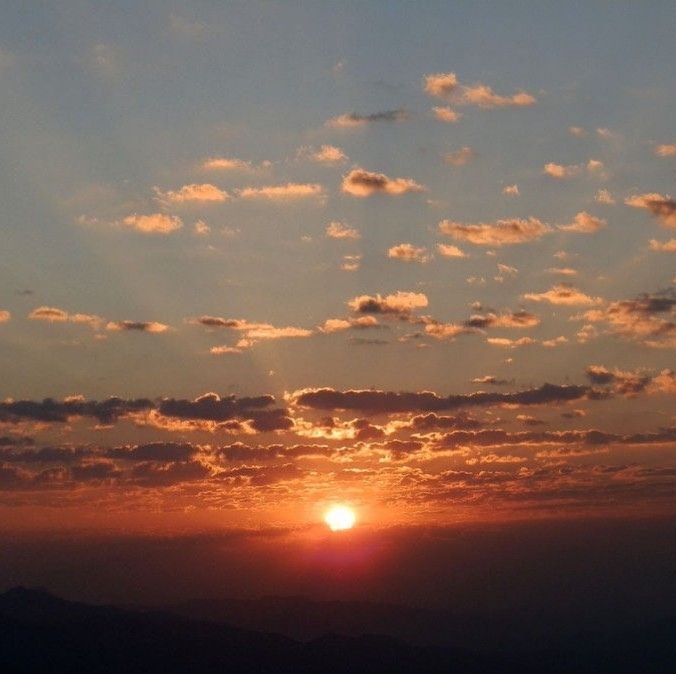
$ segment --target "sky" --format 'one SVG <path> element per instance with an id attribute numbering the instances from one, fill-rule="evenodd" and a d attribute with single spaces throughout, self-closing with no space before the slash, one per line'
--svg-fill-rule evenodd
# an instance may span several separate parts
<path id="1" fill-rule="evenodd" d="M 301 546 L 324 535 L 323 512 L 336 502 L 354 508 L 361 531 L 542 521 L 673 517 L 675 476 L 676 212 L 675 8 L 672 2 L 632 3 L 263 2 L 94 2 L 66 0 L 0 5 L 0 144 L 0 511 L 3 530 L 19 536 L 50 532 L 184 536 L 273 531 Z"/>

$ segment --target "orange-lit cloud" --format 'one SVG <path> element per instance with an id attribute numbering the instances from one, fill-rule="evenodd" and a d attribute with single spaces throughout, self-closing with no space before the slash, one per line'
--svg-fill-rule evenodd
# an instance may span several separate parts
<path id="1" fill-rule="evenodd" d="M 445 244 L 437 244 L 437 249 L 440 254 L 445 257 L 454 258 L 465 258 L 469 256 L 459 248 L 453 245 Z"/>
<path id="2" fill-rule="evenodd" d="M 296 155 L 297 159 L 303 159 L 326 165 L 333 165 L 345 162 L 348 158 L 344 151 L 336 146 L 325 144 L 318 149 L 310 146 L 303 146 L 297 150 Z"/>
<path id="3" fill-rule="evenodd" d="M 577 306 L 582 305 L 591 305 L 603 303 L 603 299 L 599 297 L 592 297 L 582 292 L 570 284 L 566 283 L 560 283 L 553 286 L 550 290 L 539 293 L 527 293 L 523 295 L 524 299 L 537 302 L 546 302 L 557 305 Z"/>
<path id="4" fill-rule="evenodd" d="M 322 200 L 325 196 L 325 191 L 324 187 L 318 184 L 298 183 L 289 183 L 281 185 L 258 187 L 247 187 L 238 191 L 238 197 L 242 199 L 256 199 L 276 201 L 291 201 L 305 199 L 315 199 Z"/>
<path id="5" fill-rule="evenodd" d="M 517 184 L 512 184 L 514 185 L 509 185 L 504 187 L 502 191 L 502 193 L 506 195 L 515 197 L 520 195 L 520 193 L 519 188 Z"/>
<path id="6" fill-rule="evenodd" d="M 169 234 L 183 227 L 183 221 L 178 216 L 171 216 L 161 213 L 154 213 L 156 214 L 144 215 L 133 214 L 122 219 L 123 224 L 145 234 Z"/>
<path id="7" fill-rule="evenodd" d="M 546 164 L 543 169 L 543 173 L 553 178 L 560 179 L 566 179 L 571 178 L 579 174 L 580 170 L 580 165 L 563 165 L 550 162 Z"/>
<path id="8" fill-rule="evenodd" d="M 625 204 L 634 207 L 647 209 L 652 215 L 656 216 L 665 227 L 676 228 L 676 202 L 668 195 L 663 195 L 656 193 L 643 193 L 645 194 L 634 195 L 625 199 Z"/>
<path id="9" fill-rule="evenodd" d="M 128 331 L 154 333 L 161 333 L 166 331 L 170 328 L 167 325 L 157 322 L 122 320 L 124 321 L 111 321 L 106 324 L 106 329 L 110 331 L 118 331 L 116 332 Z"/>
<path id="10" fill-rule="evenodd" d="M 437 107 L 432 108 L 434 115 L 436 119 L 445 123 L 456 123 L 460 121 L 462 114 L 454 110 L 447 106 L 445 107 Z"/>
<path id="11" fill-rule="evenodd" d="M 358 230 L 338 221 L 332 221 L 327 225 L 326 232 L 327 237 L 335 239 L 344 239 L 357 240 L 361 238 L 361 236 Z"/>
<path id="12" fill-rule="evenodd" d="M 380 314 L 402 316 L 408 316 L 414 309 L 421 308 L 428 306 L 428 298 L 422 293 L 399 291 L 384 297 L 379 294 L 374 296 L 364 295 L 356 297 L 348 301 L 347 304 L 355 313 L 368 314 Z"/>
<path id="13" fill-rule="evenodd" d="M 367 197 L 377 194 L 399 195 L 411 192 L 424 192 L 426 188 L 413 180 L 406 178 L 390 178 L 386 175 L 367 171 L 363 169 L 355 168 L 343 177 L 341 189 L 345 193 L 358 197 Z"/>
<path id="14" fill-rule="evenodd" d="M 671 239 L 667 241 L 660 241 L 653 239 L 649 241 L 650 249 L 655 251 L 668 252 L 676 252 L 676 239 Z"/>
<path id="15" fill-rule="evenodd" d="M 470 146 L 465 146 L 456 151 L 450 152 L 444 154 L 444 160 L 448 163 L 454 166 L 463 166 L 476 158 L 476 153 Z"/>
<path id="16" fill-rule="evenodd" d="M 11 314 L 9 311 L 5 310 L 0 310 L 0 323 L 8 322 L 11 318 Z"/>
<path id="17" fill-rule="evenodd" d="M 93 329 L 97 329 L 101 326 L 104 319 L 99 316 L 95 315 L 79 313 L 72 314 L 62 309 L 54 307 L 40 306 L 29 313 L 28 318 L 32 320 L 41 320 L 49 322 L 68 322 L 87 325 Z"/>
<path id="18" fill-rule="evenodd" d="M 676 144 L 662 144 L 656 146 L 654 150 L 655 155 L 661 157 L 667 157 L 676 156 Z"/>
<path id="19" fill-rule="evenodd" d="M 603 228 L 607 225 L 607 221 L 592 215 L 584 211 L 578 212 L 570 224 L 562 225 L 557 226 L 559 230 L 581 233 L 593 233 Z"/>
<path id="20" fill-rule="evenodd" d="M 476 245 L 493 246 L 511 245 L 535 241 L 551 231 L 551 227 L 535 218 L 531 217 L 527 220 L 520 219 L 502 220 L 492 223 L 463 224 L 449 220 L 445 220 L 439 223 L 439 229 L 441 233 L 446 234 L 457 240 L 467 241 Z"/>
<path id="21" fill-rule="evenodd" d="M 397 259 L 407 262 L 412 262 L 425 263 L 429 261 L 430 257 L 425 247 L 416 247 L 408 243 L 403 243 L 391 247 L 388 251 L 388 258 Z"/>
<path id="22" fill-rule="evenodd" d="M 227 192 L 209 183 L 201 184 L 188 184 L 175 191 L 168 191 L 164 192 L 155 186 L 154 190 L 157 196 L 157 200 L 161 203 L 173 205 L 179 205 L 189 203 L 218 203 L 228 201 L 231 197 Z"/>
<path id="23" fill-rule="evenodd" d="M 452 101 L 459 105 L 474 106 L 485 109 L 490 109 L 510 107 L 525 107 L 534 105 L 537 101 L 535 97 L 527 92 L 521 91 L 509 96 L 496 94 L 490 86 L 480 83 L 469 85 L 460 84 L 454 72 L 432 74 L 424 76 L 423 89 L 430 96 Z"/>

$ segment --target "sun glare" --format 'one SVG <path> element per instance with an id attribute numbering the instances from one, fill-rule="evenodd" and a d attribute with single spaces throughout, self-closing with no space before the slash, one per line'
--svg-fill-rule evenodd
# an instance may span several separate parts
<path id="1" fill-rule="evenodd" d="M 356 521 L 356 517 L 355 513 L 351 508 L 341 505 L 330 507 L 324 517 L 326 523 L 332 531 L 340 531 L 350 529 L 353 527 Z"/>

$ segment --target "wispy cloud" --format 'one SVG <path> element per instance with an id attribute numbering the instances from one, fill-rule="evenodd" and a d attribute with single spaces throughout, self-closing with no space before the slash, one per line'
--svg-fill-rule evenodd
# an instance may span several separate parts
<path id="1" fill-rule="evenodd" d="M 363 115 L 354 112 L 342 114 L 336 117 L 330 119 L 324 124 L 328 127 L 346 129 L 363 127 L 372 123 L 385 122 L 396 122 L 407 121 L 410 117 L 409 113 L 401 109 L 395 109 Z"/>
<path id="2" fill-rule="evenodd" d="M 358 230 L 340 221 L 331 221 L 326 228 L 326 236 L 334 239 L 353 240 L 357 240 L 361 238 L 361 236 Z"/>
<path id="3" fill-rule="evenodd" d="M 555 285 L 547 291 L 539 293 L 525 293 L 522 297 L 526 300 L 538 302 L 547 302 L 551 304 L 572 306 L 602 304 L 604 299 L 598 297 L 594 297 L 587 295 L 568 283 L 560 283 Z"/>

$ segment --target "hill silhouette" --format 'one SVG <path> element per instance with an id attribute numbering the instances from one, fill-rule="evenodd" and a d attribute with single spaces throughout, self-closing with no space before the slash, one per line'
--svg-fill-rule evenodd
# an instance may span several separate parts
<path id="1" fill-rule="evenodd" d="M 125 672 L 162 672 L 166 674 L 233 672 L 320 672 L 330 674 L 348 672 L 455 672 L 468 674 L 517 673 L 606 673 L 621 674 L 638 671 L 653 674 L 671 673 L 676 656 L 676 619 L 666 619 L 618 635 L 582 634 L 550 644 L 499 650 L 490 647 L 472 650 L 409 642 L 391 636 L 372 634 L 353 636 L 328 634 L 302 642 L 280 635 L 234 627 L 221 622 L 190 618 L 162 611 L 138 611 L 109 606 L 97 606 L 61 599 L 44 590 L 19 587 L 0 594 L 0 671 L 9 674 L 41 672 L 115 674 Z"/>

